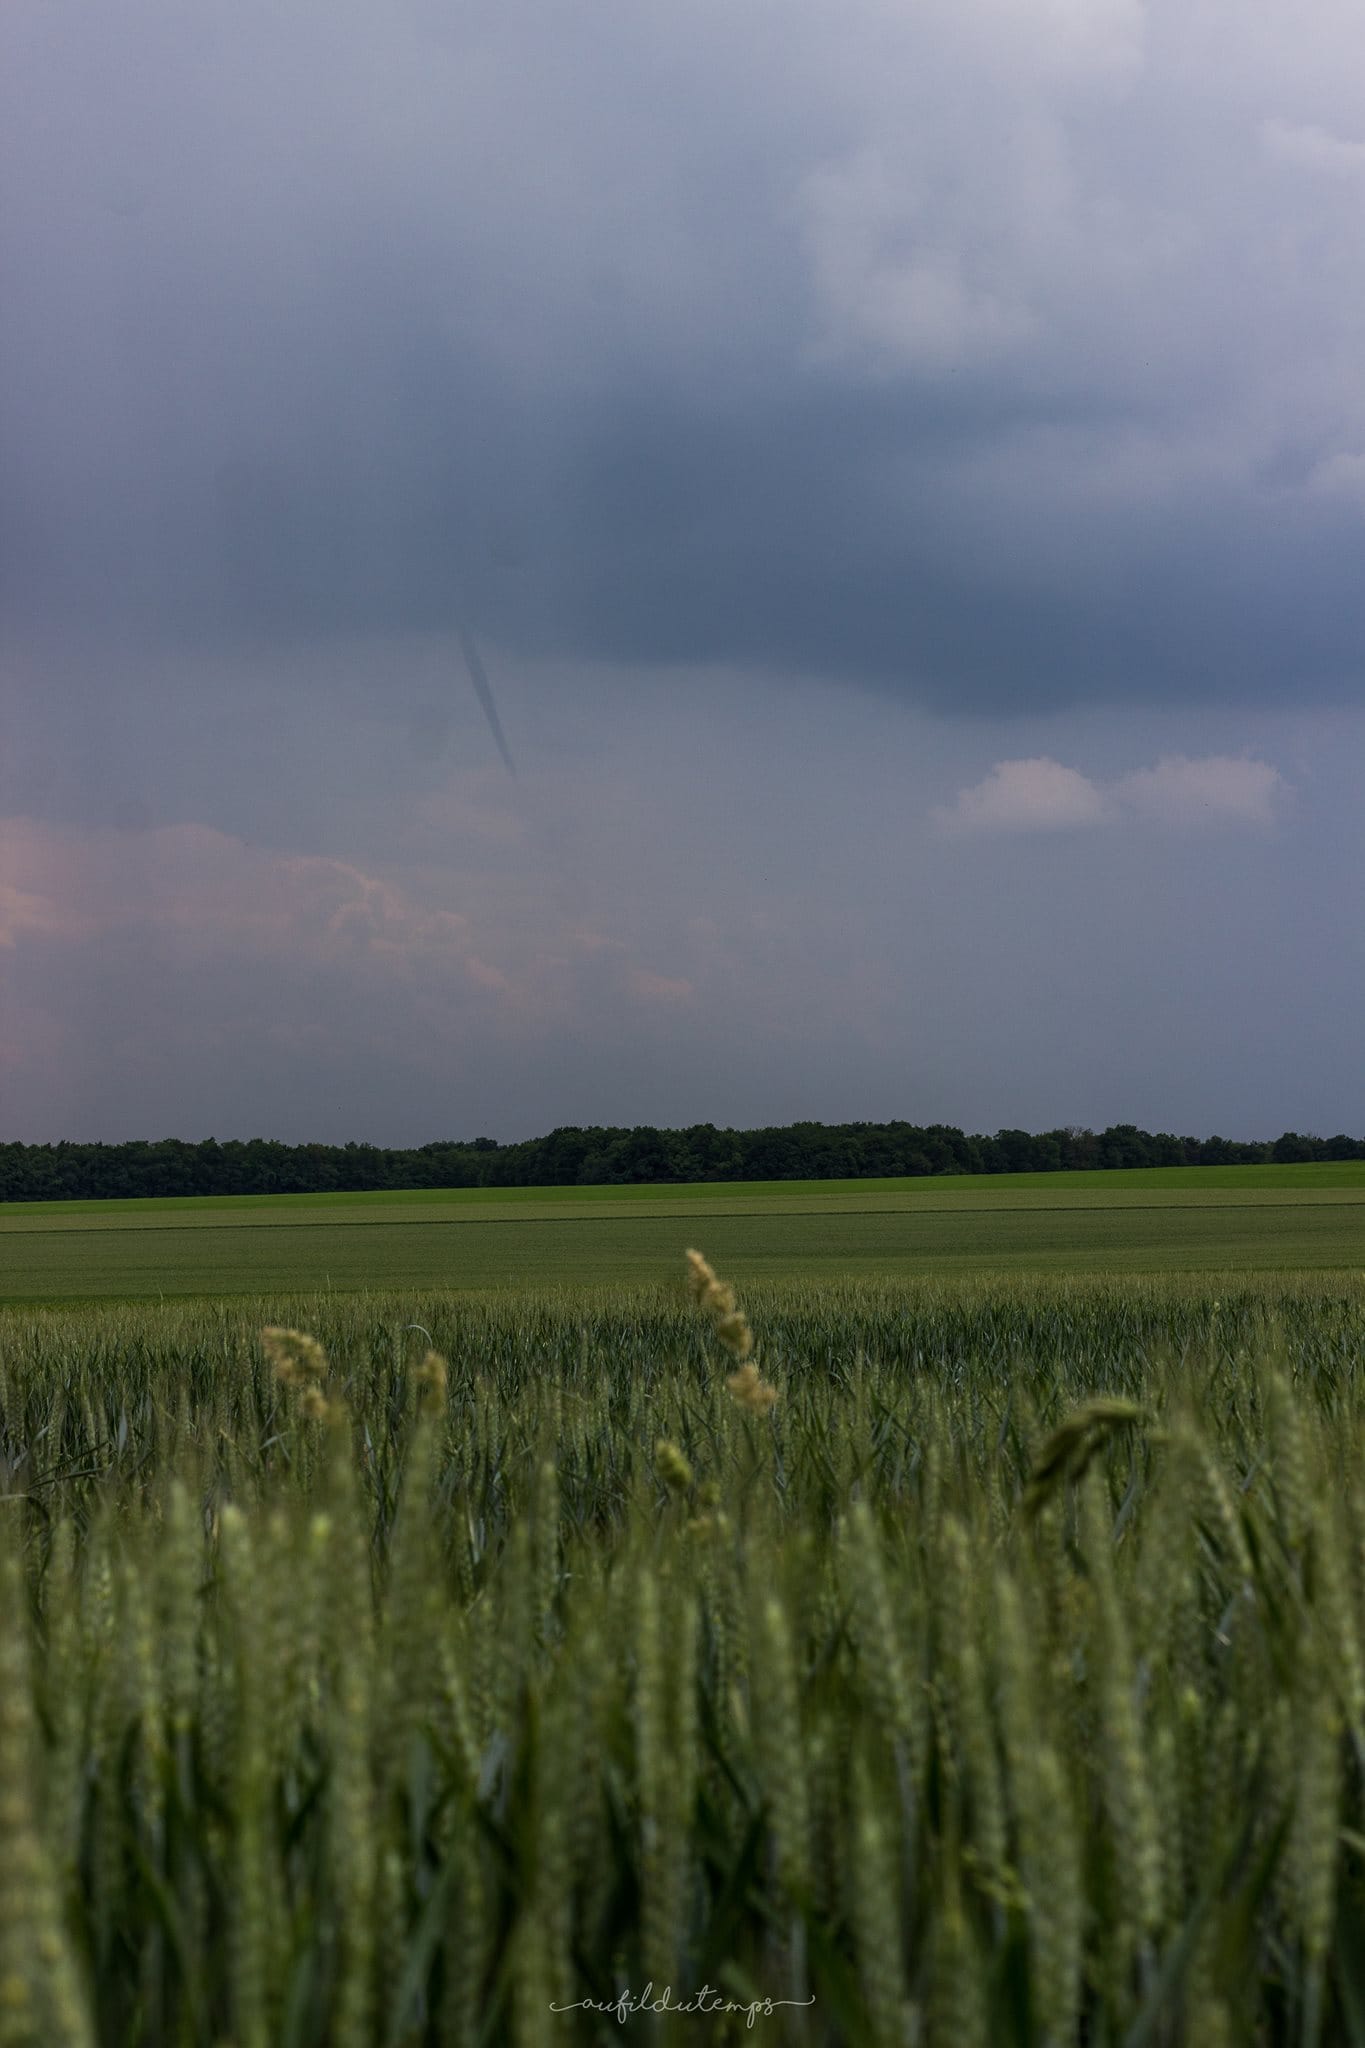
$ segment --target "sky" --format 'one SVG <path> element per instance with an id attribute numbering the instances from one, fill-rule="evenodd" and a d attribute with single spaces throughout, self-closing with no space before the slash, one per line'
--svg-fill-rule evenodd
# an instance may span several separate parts
<path id="1" fill-rule="evenodd" d="M 1200 1135 L 1365 1134 L 1365 45 L 1344 0 L 634 0 L 291 0 L 6 0 L 0 46 L 0 1137 L 30 1142 L 173 1136 L 409 1144 L 592 1123 L 940 1120 L 974 1130 L 1124 1122 Z"/>

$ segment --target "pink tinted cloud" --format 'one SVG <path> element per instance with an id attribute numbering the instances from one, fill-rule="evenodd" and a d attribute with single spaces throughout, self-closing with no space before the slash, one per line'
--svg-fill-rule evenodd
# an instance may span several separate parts
<path id="1" fill-rule="evenodd" d="M 12 948 L 23 935 L 31 933 L 60 933 L 63 921 L 59 906 L 51 900 L 37 893 L 0 881 L 0 948 Z"/>
<path id="2" fill-rule="evenodd" d="M 284 952 L 294 958 L 367 954 L 389 960 L 445 954 L 458 957 L 468 944 L 468 920 L 462 913 L 417 902 L 398 884 L 367 873 L 348 861 L 262 850 L 208 826 L 188 822 L 138 833 L 68 831 L 22 817 L 0 820 L 0 860 L 10 880 L 0 892 L 0 943 L 27 932 L 70 941 L 135 928 L 160 930 L 194 951 L 244 950 L 258 956 Z"/>
<path id="3" fill-rule="evenodd" d="M 464 966 L 466 975 L 477 987 L 499 992 L 507 992 L 511 985 L 505 973 L 474 954 L 465 957 Z"/>
<path id="4" fill-rule="evenodd" d="M 628 950 L 623 941 L 605 934 L 595 929 L 579 925 L 569 926 L 565 936 L 574 949 L 590 956 L 610 951 L 620 952 Z"/>
<path id="5" fill-rule="evenodd" d="M 0 873 L 6 878 L 0 885 L 0 942 L 10 948 L 22 937 L 73 938 L 92 928 L 85 901 L 78 850 L 73 840 L 22 817 L 0 819 Z"/>
<path id="6" fill-rule="evenodd" d="M 434 1044 L 448 1035 L 470 1000 L 496 1005 L 501 1027 L 532 1044 L 545 1032 L 588 1019 L 622 997 L 659 1009 L 684 1003 L 695 993 L 692 979 L 631 964 L 631 947 L 592 913 L 562 915 L 516 878 L 423 869 L 377 875 L 347 860 L 259 848 L 201 823 L 184 823 L 136 833 L 49 826 L 27 818 L 0 819 L 0 945 L 42 944 L 107 957 L 108 948 L 150 947 L 179 974 L 239 970 L 243 990 L 267 977 L 274 993 L 253 1028 L 263 1039 L 284 1034 L 291 1046 L 345 1029 L 335 1010 L 335 990 L 366 1001 L 400 981 L 410 1018 Z M 333 977 L 334 1002 L 325 1023 L 313 1009 L 319 973 Z"/>
<path id="7" fill-rule="evenodd" d="M 689 1000 L 694 993 L 694 984 L 687 978 L 666 976 L 653 971 L 640 968 L 632 968 L 627 972 L 626 983 L 631 993 L 644 1001 L 655 1004 L 675 1004 Z"/>

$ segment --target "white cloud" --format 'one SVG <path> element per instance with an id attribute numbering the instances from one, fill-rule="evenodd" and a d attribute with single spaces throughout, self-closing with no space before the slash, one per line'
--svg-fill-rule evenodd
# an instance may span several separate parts
<path id="1" fill-rule="evenodd" d="M 1101 788 L 1081 773 L 1047 756 L 997 763 L 983 781 L 959 792 L 955 806 L 938 808 L 933 815 L 942 828 L 953 833 L 981 833 L 1058 830 L 1099 824 L 1106 818 L 1106 804 Z"/>
<path id="2" fill-rule="evenodd" d="M 1283 778 L 1271 764 L 1246 757 L 1212 756 L 1196 759 L 1181 755 L 1163 756 L 1153 768 L 1133 772 L 1112 785 L 1117 799 L 1141 816 L 1162 824 L 1184 825 L 1227 822 L 1266 826 L 1274 823 L 1288 789 Z"/>
<path id="3" fill-rule="evenodd" d="M 1047 756 L 996 763 L 985 779 L 960 791 L 953 805 L 935 808 L 933 817 L 940 830 L 955 835 L 1054 831 L 1116 824 L 1127 818 L 1167 827 L 1235 824 L 1265 827 L 1275 823 L 1290 789 L 1274 765 L 1247 756 L 1162 756 L 1154 767 L 1133 771 L 1110 782 L 1099 782 Z"/>
<path id="4" fill-rule="evenodd" d="M 6 882 L 0 882 L 0 948 L 12 948 L 22 934 L 46 932 L 58 927 L 58 913 L 52 902 L 44 896 L 18 888 Z"/>

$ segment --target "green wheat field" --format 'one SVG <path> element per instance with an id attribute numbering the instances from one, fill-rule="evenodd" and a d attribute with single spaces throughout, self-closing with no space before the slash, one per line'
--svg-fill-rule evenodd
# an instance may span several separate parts
<path id="1" fill-rule="evenodd" d="M 681 1245 L 697 1241 L 737 1281 L 827 1282 L 1052 1273 L 1289 1272 L 1365 1266 L 1365 1161 L 1332 1165 L 1229 1167 L 922 1179 L 242 1197 L 0 1204 L 0 1303 L 398 1288 L 512 1291 L 653 1285 L 676 1267 Z"/>
<path id="2" fill-rule="evenodd" d="M 1365 2042 L 1365 1170 L 1353 1166 L 981 1180 L 7 1207 L 0 1228 L 0 2048 L 326 2048 L 755 2041 L 809 2048 L 1200 2048 Z"/>

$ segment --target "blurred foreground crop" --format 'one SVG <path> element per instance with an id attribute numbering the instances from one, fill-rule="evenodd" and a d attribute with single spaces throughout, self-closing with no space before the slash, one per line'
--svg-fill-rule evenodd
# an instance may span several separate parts
<path id="1" fill-rule="evenodd" d="M 799 2044 L 1323 2043 L 1365 2038 L 1365 1295 L 1117 1288 L 896 1293 L 795 1288 L 734 1304 L 693 1278 L 697 1297 L 545 1295 L 488 1307 L 431 1295 L 5 1315 L 0 1323 L 0 2047 L 248 2048 L 746 2038 L 748 2015 L 603 2017 L 623 1989 L 779 2001 L 750 2037 Z"/>

